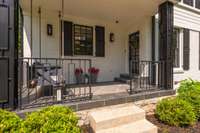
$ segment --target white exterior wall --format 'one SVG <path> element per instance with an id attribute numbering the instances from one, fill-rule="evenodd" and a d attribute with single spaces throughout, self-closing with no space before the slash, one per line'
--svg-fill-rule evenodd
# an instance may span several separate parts
<path id="1" fill-rule="evenodd" d="M 99 80 L 97 80 L 101 82 L 108 81 L 113 81 L 114 78 L 119 76 L 119 74 L 124 73 L 125 73 L 126 69 L 125 70 L 126 64 L 126 57 L 129 58 L 126 55 L 126 46 L 127 38 L 125 33 L 120 24 L 112 23 L 104 21 L 101 21 L 89 19 L 78 17 L 65 15 L 64 20 L 69 21 L 71 21 L 76 24 L 86 25 L 95 27 L 97 25 L 101 26 L 105 26 L 105 57 L 85 56 L 78 56 L 62 57 L 65 58 L 76 58 L 91 59 L 92 61 L 92 65 L 95 67 L 100 69 Z M 59 57 L 59 38 L 60 40 L 59 33 L 59 23 L 58 14 L 52 13 L 46 14 L 45 15 L 43 11 L 42 18 L 42 57 L 55 57 L 53 58 Z M 25 14 L 24 17 L 24 56 L 26 57 L 30 57 L 30 15 Z M 39 21 L 38 17 L 34 15 L 33 22 L 33 57 L 39 57 Z M 48 24 L 52 24 L 53 26 L 53 36 L 51 37 L 47 36 L 46 29 L 46 25 Z M 109 40 L 109 35 L 112 31 L 115 35 L 115 40 L 112 44 Z M 94 51 L 93 53 L 95 53 L 95 31 L 94 34 L 94 43 L 93 47 Z"/>
<path id="2" fill-rule="evenodd" d="M 182 29 L 187 28 L 185 29 L 190 29 L 190 68 L 188 71 L 184 71 L 183 68 L 183 31 L 181 32 L 180 37 L 180 66 L 182 67 L 178 68 L 174 68 L 174 82 L 179 82 L 186 79 L 191 78 L 195 80 L 199 80 L 200 81 L 199 59 L 199 44 L 200 22 L 200 9 L 197 13 L 197 9 L 195 10 L 192 9 L 188 7 L 186 7 L 182 4 L 174 7 L 174 27 L 176 27 Z M 159 27 L 158 20 L 157 21 L 156 28 L 155 30 L 158 34 L 156 34 L 156 51 L 157 51 L 156 55 L 156 59 L 158 59 L 158 47 L 159 43 L 158 38 L 159 38 L 158 27 Z M 178 86 L 175 85 L 175 88 L 179 87 Z"/>
<path id="3" fill-rule="evenodd" d="M 136 23 L 134 23 L 128 31 L 127 36 L 135 32 L 139 31 L 140 34 L 139 39 L 140 46 L 138 47 L 140 48 L 139 51 L 140 60 L 147 61 L 151 61 L 152 59 L 152 35 L 151 37 L 152 31 L 152 17 L 150 16 L 146 16 L 144 19 Z M 148 65 L 146 65 L 143 69 L 141 75 L 141 76 L 146 77 L 144 76 L 148 76 L 148 74 L 144 72 L 147 72 L 149 68 L 148 69 Z M 129 45 L 129 43 L 127 43 L 127 48 Z M 127 67 L 128 69 L 128 66 Z"/>
<path id="4" fill-rule="evenodd" d="M 185 28 L 190 29 L 190 68 L 188 71 L 184 71 L 182 65 L 183 67 L 183 33 L 181 33 L 180 38 L 181 49 L 180 58 L 181 68 L 179 69 L 174 69 L 174 80 L 175 82 L 190 78 L 200 81 L 199 59 L 199 44 L 200 22 L 200 11 L 194 10 L 190 8 L 184 7 L 184 5 L 178 5 L 174 7 L 174 26 L 180 28 Z M 133 33 L 135 31 L 140 31 L 140 59 L 143 60 L 151 60 L 151 18 L 146 17 L 146 20 L 143 20 L 143 23 L 139 22 L 138 25 L 134 25 L 133 28 L 130 29 L 129 33 Z M 156 55 L 156 59 L 158 59 L 158 47 L 159 43 L 158 39 L 160 34 L 156 34 L 156 43 L 155 47 L 157 52 Z M 157 22 L 155 31 L 157 32 L 159 31 L 158 24 L 158 20 Z"/>
<path id="5" fill-rule="evenodd" d="M 139 21 L 138 22 L 133 24 L 129 29 L 127 33 L 127 37 L 131 34 L 138 31 L 140 32 L 140 40 L 139 42 L 140 48 L 139 52 L 140 60 L 149 61 L 153 60 L 152 59 L 151 53 L 152 49 L 151 42 L 152 42 L 151 33 L 152 24 L 151 23 L 151 18 L 150 16 L 146 16 L 143 20 Z M 128 49 L 129 45 L 128 38 L 127 39 L 127 51 L 128 51 L 126 57 L 127 55 L 127 59 L 128 59 L 129 53 L 129 49 Z M 127 60 L 126 67 L 126 72 L 128 72 L 129 68 L 129 60 Z M 148 68 L 147 66 L 146 71 Z"/>
<path id="6" fill-rule="evenodd" d="M 175 68 L 174 73 L 174 81 L 180 81 L 185 79 L 190 78 L 197 80 L 200 80 L 199 60 L 199 41 L 200 23 L 200 9 L 199 12 L 193 11 L 184 7 L 179 6 L 174 8 L 174 25 L 175 27 L 184 28 L 190 29 L 190 67 L 188 71 L 184 71 L 183 69 L 176 70 Z M 181 67 L 182 69 L 183 55 L 183 48 L 182 44 L 184 43 L 181 43 Z"/>
<path id="7" fill-rule="evenodd" d="M 127 36 L 135 32 L 139 31 L 140 33 L 140 52 L 139 50 L 140 54 L 140 60 L 150 60 L 152 59 L 151 54 L 152 49 L 151 44 L 152 40 L 151 36 L 152 28 L 151 16 L 146 16 L 144 19 L 132 25 L 130 29 L 128 31 Z"/>

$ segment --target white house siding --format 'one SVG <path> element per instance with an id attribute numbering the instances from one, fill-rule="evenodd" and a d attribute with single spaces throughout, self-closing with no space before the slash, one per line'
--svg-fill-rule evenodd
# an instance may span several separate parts
<path id="1" fill-rule="evenodd" d="M 180 6 L 174 8 L 174 26 L 177 27 L 190 29 L 190 68 L 188 71 L 180 70 L 174 70 L 174 81 L 179 81 L 183 80 L 187 78 L 191 78 L 196 80 L 200 80 L 199 60 L 199 41 L 200 23 L 200 11 L 199 9 L 199 13 L 195 11 L 195 12 L 186 8 Z M 182 63 L 183 61 L 183 59 L 182 52 L 181 57 Z M 182 46 L 181 48 L 183 48 Z M 182 49 L 181 51 L 183 51 Z M 182 67 L 182 64 L 181 65 Z"/>
<path id="2" fill-rule="evenodd" d="M 190 68 L 188 71 L 184 71 L 183 68 L 183 33 L 181 33 L 180 46 L 181 44 L 180 62 L 181 68 L 175 69 L 174 70 L 174 81 L 177 82 L 181 82 L 179 81 L 189 78 L 191 78 L 196 80 L 200 80 L 199 60 L 199 42 L 200 24 L 200 9 L 199 11 L 188 8 L 183 5 L 178 5 L 174 7 L 174 26 L 181 29 L 182 28 L 190 29 Z M 158 39 L 159 35 L 158 26 L 159 28 L 158 19 L 156 22 L 156 28 L 155 30 L 157 34 L 156 35 L 156 51 L 157 51 L 156 55 L 156 59 L 158 59 L 158 47 L 159 43 Z M 175 84 L 175 88 L 177 87 Z"/>
<path id="3" fill-rule="evenodd" d="M 177 69 L 176 67 L 174 70 L 174 82 L 180 82 L 180 81 L 185 79 L 190 78 L 197 80 L 200 80 L 199 60 L 199 41 L 200 23 L 200 11 L 199 13 L 195 12 L 190 11 L 192 10 L 187 10 L 187 8 L 180 6 L 175 6 L 174 9 L 174 26 L 181 29 L 182 28 L 190 29 L 190 68 L 188 71 L 184 71 L 183 68 L 183 33 L 181 33 L 180 45 L 181 50 L 180 57 L 180 63 L 181 67 Z M 158 39 L 159 35 L 158 30 L 159 25 L 158 24 L 158 19 L 156 25 L 156 29 L 155 31 L 157 32 L 156 37 L 156 52 L 157 50 L 156 58 L 157 60 L 158 51 L 158 47 L 159 43 Z M 173 87 L 177 88 L 178 86 L 178 84 L 177 84 Z"/>
<path id="4" fill-rule="evenodd" d="M 113 81 L 114 77 L 118 77 L 120 73 L 125 73 L 126 61 L 128 57 L 126 55 L 126 51 L 127 37 L 123 29 L 123 27 L 118 24 L 110 22 L 96 20 L 83 18 L 74 16 L 65 15 L 63 20 L 71 21 L 74 23 L 84 25 L 93 26 L 95 29 L 95 25 L 104 26 L 105 26 L 105 57 L 85 56 L 77 56 L 63 57 L 66 58 L 81 58 L 91 59 L 92 61 L 92 65 L 95 67 L 100 69 L 99 81 L 103 82 L 106 81 Z M 42 57 L 59 57 L 59 24 L 58 13 L 54 12 L 53 12 L 46 14 L 43 11 L 42 14 Z M 26 57 L 30 57 L 30 15 L 24 13 L 24 56 Z M 34 15 L 33 20 L 33 57 L 39 57 L 39 21 L 38 16 Z M 52 24 L 53 26 L 53 36 L 51 37 L 47 36 L 46 29 L 46 25 L 48 24 Z M 109 40 L 109 35 L 112 31 L 115 35 L 115 42 L 111 43 Z M 94 45 L 93 47 L 95 51 L 95 44 Z M 95 38 L 94 37 L 94 42 L 95 42 Z"/>

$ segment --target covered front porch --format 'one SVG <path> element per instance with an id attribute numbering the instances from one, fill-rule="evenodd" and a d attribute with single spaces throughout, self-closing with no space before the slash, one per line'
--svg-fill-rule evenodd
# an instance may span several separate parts
<path id="1" fill-rule="evenodd" d="M 93 1 L 89 0 L 85 1 L 61 0 L 57 1 L 51 0 L 21 0 L 20 3 L 22 11 L 23 29 L 23 44 L 21 48 L 23 55 L 18 60 L 19 66 L 19 95 L 18 102 L 21 107 L 28 107 L 52 104 L 66 102 L 75 102 L 85 100 L 94 100 L 98 97 L 121 96 L 135 95 L 141 93 L 157 92 L 161 90 L 166 90 L 173 89 L 172 62 L 172 56 L 171 49 L 173 26 L 173 5 L 175 1 L 155 0 L 149 1 L 144 0 L 136 1 L 127 0 L 125 1 Z M 156 45 L 156 37 L 154 33 L 155 28 L 152 24 L 152 17 L 159 13 L 159 23 L 160 31 L 158 47 Z M 94 68 L 99 70 L 98 79 L 94 80 L 90 70 Z M 76 73 L 83 75 L 78 77 Z"/>

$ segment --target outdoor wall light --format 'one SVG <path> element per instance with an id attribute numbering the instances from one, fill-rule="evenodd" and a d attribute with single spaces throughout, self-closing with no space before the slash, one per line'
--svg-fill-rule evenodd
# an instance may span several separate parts
<path id="1" fill-rule="evenodd" d="M 110 33 L 110 42 L 114 42 L 115 41 L 115 37 L 114 33 Z"/>
<path id="2" fill-rule="evenodd" d="M 48 36 L 52 36 L 53 34 L 53 25 L 51 24 L 47 24 L 47 34 Z"/>

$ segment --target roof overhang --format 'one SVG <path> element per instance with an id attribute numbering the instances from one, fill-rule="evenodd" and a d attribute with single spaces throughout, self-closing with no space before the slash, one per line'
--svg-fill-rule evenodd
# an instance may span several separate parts
<path id="1" fill-rule="evenodd" d="M 117 20 L 123 25 L 130 25 L 137 21 L 144 19 L 146 17 L 152 16 L 157 13 L 158 9 L 158 6 L 162 3 L 166 1 L 167 0 L 64 0 L 64 14 L 81 17 L 87 18 L 89 19 L 102 20 L 114 22 Z M 40 7 L 44 10 L 48 10 L 55 11 L 57 12 L 62 10 L 62 0 L 33 0 L 33 5 L 34 9 Z M 29 10 L 30 12 L 30 1 L 32 0 L 20 0 L 21 5 L 24 10 L 28 12 Z M 174 3 L 176 3 L 180 0 L 168 0 Z"/>

